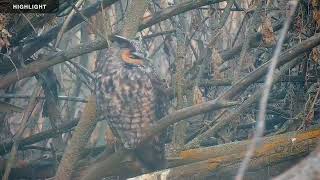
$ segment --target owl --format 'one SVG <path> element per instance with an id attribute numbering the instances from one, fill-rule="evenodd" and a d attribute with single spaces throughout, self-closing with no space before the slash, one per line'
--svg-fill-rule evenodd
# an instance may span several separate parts
<path id="1" fill-rule="evenodd" d="M 156 136 L 142 145 L 138 146 L 147 135 L 147 130 L 151 128 L 165 115 L 167 110 L 166 105 L 167 98 L 163 90 L 164 86 L 152 65 L 150 61 L 145 58 L 145 54 L 140 45 L 137 41 L 127 39 L 117 35 L 112 38 L 113 42 L 106 52 L 106 57 L 98 62 L 96 67 L 97 77 L 96 92 L 97 102 L 100 113 L 107 121 L 113 133 L 120 142 L 121 145 L 125 148 L 133 150 L 136 157 L 143 165 L 147 170 L 154 170 L 162 168 L 166 166 L 164 154 L 164 148 L 163 135 Z"/>

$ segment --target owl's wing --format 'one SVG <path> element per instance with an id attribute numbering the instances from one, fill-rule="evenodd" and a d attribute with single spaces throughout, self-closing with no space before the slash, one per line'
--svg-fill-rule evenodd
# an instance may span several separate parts
<path id="1" fill-rule="evenodd" d="M 151 81 L 155 92 L 156 98 L 156 107 L 155 105 L 156 110 L 156 114 L 157 120 L 158 120 L 167 115 L 169 103 L 170 100 L 168 95 L 166 91 L 167 88 L 163 80 L 161 80 L 159 75 L 157 74 L 155 70 L 153 70 L 152 73 L 149 73 L 149 77 Z"/>
<path id="2" fill-rule="evenodd" d="M 167 161 L 165 157 L 165 144 L 167 133 L 165 132 L 160 133 L 162 134 L 156 135 L 148 142 L 144 144 L 135 151 L 137 156 L 141 160 L 143 164 L 147 165 L 148 168 L 152 170 L 156 170 L 164 168 L 168 167 L 167 166 Z M 157 71 L 151 71 L 153 72 L 148 74 L 149 77 L 151 81 L 155 95 L 155 112 L 156 120 L 159 120 L 165 116 L 166 115 L 167 115 L 169 104 L 169 97 L 165 90 L 166 90 L 166 86 L 165 84 L 155 72 Z M 159 121 L 158 122 L 155 123 L 159 123 Z"/>

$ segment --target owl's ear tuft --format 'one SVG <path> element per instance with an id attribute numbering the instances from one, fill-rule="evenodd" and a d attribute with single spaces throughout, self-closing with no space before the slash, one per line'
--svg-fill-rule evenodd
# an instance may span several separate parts
<path id="1" fill-rule="evenodd" d="M 130 40 L 131 39 L 128 39 L 122 36 L 118 35 L 114 35 L 111 37 L 111 41 L 114 42 L 116 42 L 119 47 L 122 48 L 127 48 L 134 52 L 135 51 L 136 51 L 135 47 Z"/>

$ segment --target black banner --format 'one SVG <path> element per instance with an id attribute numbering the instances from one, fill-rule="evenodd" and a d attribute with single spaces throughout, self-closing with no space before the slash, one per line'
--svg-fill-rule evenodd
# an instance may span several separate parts
<path id="1" fill-rule="evenodd" d="M 54 13 L 58 12 L 59 8 L 59 0 L 0 0 L 0 13 Z"/>

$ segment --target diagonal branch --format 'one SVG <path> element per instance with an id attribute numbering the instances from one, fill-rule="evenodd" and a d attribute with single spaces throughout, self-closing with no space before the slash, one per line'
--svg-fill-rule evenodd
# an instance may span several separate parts
<path id="1" fill-rule="evenodd" d="M 270 64 L 270 62 L 268 61 L 257 69 L 238 81 L 228 90 L 218 98 L 221 99 L 230 99 L 237 95 L 241 92 L 245 90 L 248 86 L 260 79 L 261 77 L 265 75 L 267 71 Z M 316 34 L 310 38 L 305 40 L 297 45 L 285 51 L 280 55 L 279 60 L 277 67 L 281 66 L 286 63 L 292 60 L 300 54 L 320 44 L 320 33 Z"/>
<path id="2" fill-rule="evenodd" d="M 267 72 L 270 62 L 267 62 L 254 71 L 249 74 L 245 77 L 236 82 L 231 88 L 221 95 L 218 99 L 231 99 L 245 90 L 249 86 L 264 76 Z M 316 35 L 287 50 L 280 55 L 279 60 L 277 67 L 279 67 L 283 65 L 288 62 L 292 61 L 294 59 L 300 54 L 320 44 L 320 34 L 316 34 Z M 220 121 L 218 126 L 214 126 L 191 141 L 187 144 L 186 149 L 193 148 L 197 146 L 198 142 L 200 142 L 206 137 L 214 131 L 222 124 L 224 124 L 225 123 Z"/>
<path id="3" fill-rule="evenodd" d="M 73 171 L 76 165 L 76 164 L 80 158 L 80 155 L 83 149 L 86 145 L 93 131 L 97 121 L 96 120 L 96 97 L 93 95 L 89 97 L 88 102 L 86 105 L 83 113 L 80 120 L 64 153 L 61 161 L 58 168 L 55 178 L 57 180 L 65 180 L 70 179 Z"/>
<path id="4" fill-rule="evenodd" d="M 18 74 L 19 72 L 19 77 L 17 77 L 16 72 L 11 72 L 9 73 L 5 76 L 0 79 L 0 89 L 6 88 L 8 86 L 24 78 L 32 76 L 42 71 L 51 66 L 58 64 L 76 57 L 93 51 L 102 49 L 107 47 L 107 42 L 103 41 L 92 41 L 94 42 L 85 43 L 81 44 L 70 49 L 65 51 L 61 51 L 48 58 L 46 57 L 35 62 L 29 64 L 24 67 L 17 70 Z"/>

